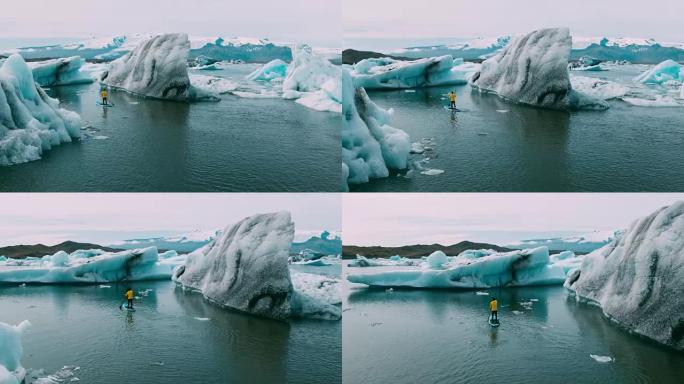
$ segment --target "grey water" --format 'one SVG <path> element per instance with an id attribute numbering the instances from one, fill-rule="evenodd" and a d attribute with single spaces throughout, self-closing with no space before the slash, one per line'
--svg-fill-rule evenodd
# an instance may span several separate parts
<path id="1" fill-rule="evenodd" d="M 636 191 L 676 191 L 684 189 L 684 169 L 680 166 L 684 160 L 684 107 L 634 107 L 620 100 L 611 100 L 609 110 L 567 112 L 547 110 L 505 102 L 495 95 L 472 92 L 470 86 L 424 88 L 409 92 L 402 90 L 369 92 L 371 99 L 383 108 L 393 108 L 395 112 L 389 125 L 406 131 L 414 142 L 426 138 L 435 139 L 434 152 L 425 167 L 445 170 L 443 174 L 432 176 L 417 173 L 410 179 L 394 173 L 388 178 L 373 180 L 369 183 L 351 186 L 351 191 L 414 192 L 453 192 L 488 191 L 509 192 Z M 581 72 L 581 76 L 595 76 L 625 84 L 639 72 L 608 71 L 595 73 Z M 462 112 L 445 109 L 447 102 L 445 95 L 454 88 L 458 95 L 457 106 Z M 423 155 L 414 155 L 412 161 L 423 159 Z"/>
<path id="2" fill-rule="evenodd" d="M 200 294 L 184 291 L 169 280 L 123 284 L 109 284 L 111 288 L 101 288 L 97 285 L 71 286 L 0 286 L 0 321 L 12 324 L 28 319 L 33 325 L 23 337 L 24 355 L 22 361 L 24 367 L 30 370 L 44 369 L 46 373 L 54 372 L 65 366 L 77 366 L 76 377 L 84 383 L 270 383 L 341 383 L 341 322 L 302 320 L 287 323 L 252 316 L 216 307 L 206 302 Z M 136 301 L 136 312 L 121 311 L 118 306 L 128 285 L 137 292 L 152 288 L 150 293 Z"/>
<path id="3" fill-rule="evenodd" d="M 106 108 L 96 105 L 99 95 L 99 84 L 52 87 L 48 93 L 62 102 L 62 107 L 80 113 L 90 138 L 60 145 L 44 153 L 41 160 L 0 168 L 0 191 L 156 192 L 235 191 L 338 191 L 340 167 L 341 155 L 339 148 L 341 120 L 339 114 L 313 111 L 288 99 L 247 99 L 225 94 L 220 102 L 200 102 L 186 103 L 146 99 L 118 91 L 109 92 L 114 108 Z M 242 79 L 255 65 L 234 65 L 215 74 L 205 70 L 203 74 Z"/>
<path id="4" fill-rule="evenodd" d="M 617 384 L 640 383 L 684 383 L 684 355 L 633 335 L 611 324 L 597 307 L 580 304 L 568 298 L 563 287 L 556 286 L 484 290 L 491 295 L 477 295 L 475 291 L 415 290 L 396 290 L 392 291 L 348 288 L 343 298 L 343 381 L 351 383 L 520 383 L 531 384 L 576 383 Z M 493 329 L 488 323 L 488 302 L 493 295 L 498 299 L 500 326 Z M 599 364 L 589 354 L 612 357 L 615 361 Z M 528 309 L 520 303 L 538 299 Z"/>

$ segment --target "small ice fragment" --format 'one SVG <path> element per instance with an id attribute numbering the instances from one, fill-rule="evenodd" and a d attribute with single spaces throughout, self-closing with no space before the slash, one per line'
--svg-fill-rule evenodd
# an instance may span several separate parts
<path id="1" fill-rule="evenodd" d="M 411 144 L 411 146 L 410 153 L 415 154 L 421 154 L 425 152 L 425 147 L 419 142 L 415 142 Z"/>
<path id="2" fill-rule="evenodd" d="M 109 285 L 99 285 L 99 288 L 111 288 L 111 286 Z"/>
<path id="3" fill-rule="evenodd" d="M 391 293 L 395 290 L 392 288 L 388 288 L 386 291 L 386 292 Z"/>
<path id="4" fill-rule="evenodd" d="M 519 315 L 523 313 L 523 312 L 515 310 L 513 310 L 512 313 L 516 315 Z"/>
<path id="5" fill-rule="evenodd" d="M 500 113 L 506 113 L 510 111 L 508 110 L 501 110 L 497 109 L 496 111 Z"/>
<path id="6" fill-rule="evenodd" d="M 431 176 L 438 175 L 443 173 L 446 171 L 439 169 L 428 169 L 421 171 L 421 174 Z"/>
<path id="7" fill-rule="evenodd" d="M 26 283 L 23 283 L 18 286 L 20 287 L 26 287 Z"/>
<path id="8" fill-rule="evenodd" d="M 155 366 L 164 366 L 164 363 L 160 361 L 158 362 L 153 363 L 150 365 Z"/>
<path id="9" fill-rule="evenodd" d="M 199 317 L 195 317 L 193 318 L 199 321 L 209 321 L 210 319 L 211 318 Z"/>
<path id="10" fill-rule="evenodd" d="M 407 93 L 415 93 L 416 91 L 412 89 L 408 89 L 404 91 Z"/>
<path id="11" fill-rule="evenodd" d="M 489 293 L 487 292 L 478 291 L 477 290 L 476 295 L 489 295 Z"/>
<path id="12" fill-rule="evenodd" d="M 608 356 L 605 356 L 590 354 L 590 357 L 596 361 L 600 363 L 605 363 L 614 361 L 614 359 Z"/>
<path id="13" fill-rule="evenodd" d="M 107 136 L 101 135 L 96 136 L 92 137 L 93 140 L 102 140 L 109 139 L 109 137 Z"/>
<path id="14" fill-rule="evenodd" d="M 537 302 L 540 300 L 538 299 L 530 299 L 531 302 Z"/>

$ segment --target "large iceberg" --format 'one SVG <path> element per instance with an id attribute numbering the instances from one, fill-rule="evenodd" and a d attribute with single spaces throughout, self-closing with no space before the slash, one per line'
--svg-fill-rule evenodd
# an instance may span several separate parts
<path id="1" fill-rule="evenodd" d="M 667 60 L 660 63 L 639 75 L 635 79 L 635 81 L 646 84 L 662 84 L 668 82 L 673 82 L 680 83 L 684 82 L 684 66 L 672 60 Z"/>
<path id="2" fill-rule="evenodd" d="M 684 201 L 680 201 L 633 222 L 629 228 L 608 245 L 585 256 L 579 268 L 572 272 L 565 282 L 565 287 L 579 300 L 597 304 L 603 309 L 604 314 L 630 331 L 684 351 L 684 323 L 681 316 L 681 309 L 684 304 L 684 253 Z"/>
<path id="3" fill-rule="evenodd" d="M 341 140 L 342 144 L 343 176 L 343 188 L 349 183 L 355 184 L 368 182 L 372 178 L 380 178 L 389 176 L 388 168 L 397 169 L 407 169 L 408 158 L 411 147 L 410 137 L 405 131 L 389 126 L 391 113 L 379 107 L 372 102 L 363 88 L 354 87 L 351 77 L 347 71 L 343 70 L 342 76 L 343 90 L 343 116 Z"/>
<path id="4" fill-rule="evenodd" d="M 264 65 L 258 68 L 250 74 L 246 76 L 246 79 L 254 81 L 272 81 L 272 80 L 285 78 L 287 76 L 288 64 L 280 59 L 275 59 Z"/>
<path id="5" fill-rule="evenodd" d="M 40 258 L 10 259 L 0 263 L 0 284 L 15 283 L 66 284 L 81 283 L 98 283 L 141 280 L 164 279 L 170 279 L 173 269 L 184 261 L 185 256 L 178 256 L 175 251 L 158 254 L 156 246 L 147 248 L 117 252 L 107 252 L 100 250 L 79 250 L 69 254 L 63 251 Z"/>
<path id="6" fill-rule="evenodd" d="M 517 38 L 496 55 L 484 61 L 479 72 L 473 75 L 470 82 L 473 88 L 486 92 L 492 92 L 507 100 L 539 107 L 562 110 L 581 109 L 606 109 L 609 105 L 604 101 L 573 90 L 569 78 L 568 67 L 572 41 L 568 28 L 551 28 L 538 30 Z"/>
<path id="7" fill-rule="evenodd" d="M 248 313 L 282 320 L 294 317 L 310 317 L 337 320 L 341 318 L 341 312 L 339 308 L 305 293 L 294 289 L 288 265 L 288 254 L 294 235 L 294 225 L 288 212 L 253 215 L 225 229 L 220 236 L 202 248 L 190 254 L 185 264 L 180 266 L 174 271 L 173 280 L 186 288 L 199 291 L 210 301 L 218 305 Z"/>
<path id="8" fill-rule="evenodd" d="M 0 67 L 0 165 L 11 165 L 40 159 L 41 154 L 55 146 L 80 137 L 81 125 L 81 117 L 76 113 L 60 108 L 58 100 L 50 98 L 41 87 L 35 83 L 31 70 L 20 56 L 15 54 L 6 59 Z"/>
<path id="9" fill-rule="evenodd" d="M 105 85 L 143 96 L 161 99 L 176 100 L 218 99 L 216 95 L 192 86 L 188 74 L 187 64 L 190 46 L 187 34 L 181 33 L 159 35 L 142 42 L 134 49 L 122 57 L 110 63 L 109 68 L 101 76 L 100 81 Z"/>
<path id="10" fill-rule="evenodd" d="M 29 67 L 31 68 L 35 82 L 44 87 L 63 85 L 82 84 L 95 82 L 95 78 L 88 73 L 81 71 L 85 60 L 78 56 L 72 56 L 72 57 L 56 59 L 38 62 L 29 63 Z"/>
<path id="11" fill-rule="evenodd" d="M 462 59 L 456 60 L 450 55 L 426 58 L 410 61 L 404 61 L 387 58 L 371 58 L 362 60 L 350 67 L 350 73 L 353 78 L 355 86 L 370 89 L 394 89 L 449 85 L 466 84 L 468 79 L 477 71 L 478 65 L 471 63 L 465 64 Z"/>
<path id="12" fill-rule="evenodd" d="M 21 365 L 21 359 L 23 352 L 21 337 L 23 333 L 31 324 L 26 319 L 18 325 L 14 326 L 0 322 L 0 384 L 22 384 L 27 372 Z"/>
<path id="13" fill-rule="evenodd" d="M 421 268 L 384 271 L 380 272 L 356 274 L 349 274 L 347 278 L 350 282 L 364 284 L 370 286 L 428 288 L 455 288 L 466 289 L 556 284 L 561 285 L 567 276 L 562 267 L 553 265 L 550 261 L 548 248 L 544 247 L 503 253 L 494 253 L 475 258 L 457 256 L 450 258 L 438 251 L 426 259 Z"/>
<path id="14" fill-rule="evenodd" d="M 287 75 L 282 83 L 283 97 L 287 99 L 296 99 L 296 102 L 312 109 L 321 111 L 342 112 L 342 97 L 341 74 L 340 68 L 334 65 L 324 57 L 314 53 L 312 48 L 307 45 L 298 45 L 294 51 L 293 60 L 287 70 Z"/>

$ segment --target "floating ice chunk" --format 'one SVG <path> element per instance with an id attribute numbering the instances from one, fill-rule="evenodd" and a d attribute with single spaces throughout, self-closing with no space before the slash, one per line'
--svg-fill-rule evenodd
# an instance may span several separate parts
<path id="1" fill-rule="evenodd" d="M 419 142 L 415 142 L 411 144 L 411 146 L 410 153 L 415 154 L 421 154 L 425 152 L 425 149 L 423 145 Z"/>
<path id="2" fill-rule="evenodd" d="M 564 285 L 578 300 L 592 302 L 601 306 L 604 314 L 634 333 L 639 334 L 677 349 L 684 350 L 684 338 L 681 337 L 682 325 L 672 321 L 678 318 L 683 303 L 682 286 L 684 279 L 684 258 L 681 253 L 684 248 L 684 201 L 680 201 L 633 222 L 629 228 L 609 244 L 585 256 L 579 268 L 570 273 Z"/>
<path id="3" fill-rule="evenodd" d="M 19 55 L 12 55 L 0 65 L 0 165 L 11 165 L 40 159 L 41 154 L 55 146 L 80 137 L 81 133 L 81 117 L 74 112 L 68 111 L 59 107 L 59 101 L 51 98 L 35 83 L 30 69 Z"/>
<path id="4" fill-rule="evenodd" d="M 279 93 L 275 91 L 271 90 L 261 89 L 258 93 L 254 92 L 242 91 L 233 91 L 229 93 L 239 97 L 246 98 L 279 98 L 281 97 Z"/>
<path id="5" fill-rule="evenodd" d="M 445 253 L 441 251 L 435 251 L 428 256 L 426 260 L 426 264 L 429 268 L 434 269 L 442 269 L 447 262 L 447 257 Z"/>
<path id="6" fill-rule="evenodd" d="M 605 363 L 614 361 L 614 359 L 608 356 L 604 356 L 592 354 L 590 354 L 590 357 L 596 361 L 600 363 Z"/>
<path id="7" fill-rule="evenodd" d="M 217 99 L 216 94 L 211 94 L 192 86 L 188 75 L 187 64 L 190 46 L 187 34 L 178 33 L 159 35 L 142 42 L 134 49 L 122 57 L 110 63 L 108 70 L 102 74 L 100 80 L 103 84 L 143 96 L 162 99 L 177 100 Z"/>
<path id="8" fill-rule="evenodd" d="M 600 99 L 607 100 L 618 98 L 625 96 L 629 90 L 626 86 L 618 83 L 593 77 L 579 76 L 571 76 L 571 81 L 573 89 Z"/>
<path id="9" fill-rule="evenodd" d="M 567 28 L 550 28 L 535 31 L 515 39 L 496 55 L 484 61 L 480 69 L 470 80 L 471 87 L 486 92 L 493 92 L 507 100 L 539 107 L 564 110 L 573 109 L 607 109 L 609 104 L 599 99 L 573 91 L 568 74 L 568 61 L 571 49 L 571 37 Z"/>
<path id="10" fill-rule="evenodd" d="M 488 292 L 476 291 L 475 294 L 478 295 L 489 295 L 489 293 Z"/>
<path id="11" fill-rule="evenodd" d="M 355 274 L 348 274 L 349 282 L 364 284 L 371 286 L 402 286 L 420 288 L 461 288 L 465 289 L 555 284 L 562 284 L 566 275 L 562 268 L 549 265 L 549 257 L 548 248 L 542 247 L 533 249 L 493 254 L 475 259 L 460 259 L 448 264 L 446 269 L 396 270 L 373 273 Z"/>
<path id="12" fill-rule="evenodd" d="M 32 62 L 28 64 L 31 69 L 35 81 L 41 86 L 47 87 L 52 86 L 93 83 L 96 79 L 88 73 L 81 71 L 81 67 L 85 64 L 85 60 L 78 56 L 73 57 L 63 58 L 37 62 Z"/>
<path id="13" fill-rule="evenodd" d="M 201 317 L 195 317 L 193 318 L 199 321 L 209 321 L 210 319 L 211 318 Z"/>
<path id="14" fill-rule="evenodd" d="M 426 169 L 420 172 L 421 174 L 431 176 L 442 174 L 446 171 L 439 169 L 435 169 L 429 168 L 431 169 Z"/>
<path id="15" fill-rule="evenodd" d="M 508 110 L 503 110 L 497 109 L 496 112 L 503 113 L 507 113 L 510 111 Z"/>
<path id="16" fill-rule="evenodd" d="M 680 64 L 673 60 L 667 60 L 658 64 L 652 68 L 644 72 L 635 78 L 635 81 L 647 84 L 662 84 L 669 81 L 675 81 L 680 83 L 684 82 L 684 67 Z"/>
<path id="17" fill-rule="evenodd" d="M 93 253 L 89 258 L 75 252 L 69 255 L 61 251 L 53 255 L 41 259 L 29 260 L 22 260 L 20 265 L 6 265 L 0 271 L 0 283 L 22 282 L 51 284 L 90 283 L 160 279 L 168 279 L 171 275 L 173 268 L 181 262 L 163 262 L 159 260 L 156 247 L 151 247 L 142 249 L 117 252 Z"/>
<path id="18" fill-rule="evenodd" d="M 31 326 L 30 321 L 24 320 L 19 325 L 15 326 L 0 322 L 0 383 L 5 384 L 18 384 L 22 383 L 26 375 L 26 371 L 21 364 L 21 358 L 23 353 L 23 349 L 21 341 L 21 337 L 25 330 Z"/>
<path id="19" fill-rule="evenodd" d="M 323 57 L 313 52 L 309 45 L 298 45 L 293 51 L 293 60 L 287 69 L 287 75 L 282 83 L 283 97 L 287 99 L 294 99 L 305 98 L 299 103 L 307 107 L 322 111 L 341 112 L 342 97 L 341 70 Z"/>
<path id="20" fill-rule="evenodd" d="M 343 169 L 347 174 L 346 182 L 352 184 L 364 183 L 373 178 L 380 178 L 389 176 L 388 168 L 399 169 L 406 169 L 411 146 L 410 137 L 402 130 L 389 126 L 390 112 L 379 107 L 372 102 L 363 88 L 355 88 L 348 72 L 344 70 L 342 74 L 342 79 L 344 96 L 343 101 L 342 148 Z"/>
<path id="21" fill-rule="evenodd" d="M 254 81 L 272 81 L 270 80 L 285 78 L 287 75 L 288 64 L 283 61 L 279 59 L 275 59 L 262 66 L 246 76 L 246 79 Z"/>
<path id="22" fill-rule="evenodd" d="M 212 93 L 221 94 L 236 90 L 238 88 L 238 84 L 230 80 L 221 77 L 213 76 L 191 74 L 190 77 L 190 83 L 193 87 L 204 90 L 208 93 Z"/>
<path id="23" fill-rule="evenodd" d="M 516 310 L 512 310 L 512 313 L 515 315 L 519 315 L 523 314 L 523 312 Z"/>
<path id="24" fill-rule="evenodd" d="M 294 225 L 288 212 L 253 215 L 225 229 L 222 234 L 206 246 L 188 255 L 187 262 L 174 270 L 173 280 L 185 287 L 199 291 L 210 301 L 219 305 L 252 314 L 279 319 L 287 319 L 293 317 L 309 317 L 338 320 L 341 316 L 340 309 L 305 293 L 294 290 L 288 265 L 288 255 L 294 234 Z"/>
<path id="25" fill-rule="evenodd" d="M 355 260 L 352 261 L 347 264 L 348 267 L 371 267 L 394 266 L 416 266 L 420 264 L 423 260 L 413 260 L 408 258 L 404 258 L 396 255 L 388 259 L 377 258 L 371 259 L 365 257 L 360 255 L 357 255 Z"/>
<path id="26" fill-rule="evenodd" d="M 633 97 L 623 97 L 622 100 L 630 104 L 635 106 L 648 107 L 676 107 L 680 105 L 675 99 L 669 96 L 660 95 L 656 95 L 654 99 L 639 98 Z"/>
<path id="27" fill-rule="evenodd" d="M 341 304 L 340 287 L 340 283 L 339 279 L 327 276 L 315 274 L 291 271 L 291 276 L 294 289 L 301 294 L 304 294 L 317 299 L 322 302 L 334 305 Z"/>
<path id="28" fill-rule="evenodd" d="M 112 287 L 109 285 L 99 285 L 99 288 L 103 289 L 110 288 Z"/>
<path id="29" fill-rule="evenodd" d="M 351 67 L 350 73 L 356 86 L 368 89 L 394 89 L 449 85 L 466 84 L 469 77 L 476 72 L 478 66 L 471 64 L 466 65 L 461 61 L 455 67 L 455 61 L 451 55 L 426 58 L 410 61 L 402 61 L 389 58 L 371 58 L 362 60 Z"/>

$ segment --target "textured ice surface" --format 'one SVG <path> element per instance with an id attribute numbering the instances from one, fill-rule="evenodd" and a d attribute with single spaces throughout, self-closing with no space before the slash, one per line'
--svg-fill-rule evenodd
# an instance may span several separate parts
<path id="1" fill-rule="evenodd" d="M 26 370 L 22 367 L 21 362 L 23 351 L 21 340 L 22 333 L 32 324 L 26 320 L 15 326 L 0 322 L 0 384 L 18 384 L 22 383 L 26 374 Z"/>
<path id="2" fill-rule="evenodd" d="M 92 283 L 158 279 L 170 279 L 174 267 L 183 262 L 184 256 L 179 256 L 173 251 L 158 255 L 156 246 L 142 249 L 130 250 L 119 252 L 107 252 L 100 250 L 81 250 L 68 254 L 62 251 L 41 258 L 11 259 L 0 263 L 0 283 L 34 283 L 57 284 Z"/>
<path id="3" fill-rule="evenodd" d="M 465 64 L 462 59 L 456 60 L 450 55 L 426 58 L 410 61 L 402 61 L 389 58 L 376 58 L 364 59 L 350 67 L 350 73 L 353 78 L 355 86 L 370 89 L 393 89 L 423 87 L 445 85 L 466 84 L 469 77 L 477 71 L 478 64 Z"/>
<path id="4" fill-rule="evenodd" d="M 11 165 L 40 159 L 41 154 L 55 146 L 80 137 L 81 119 L 79 115 L 74 112 L 68 111 L 59 107 L 59 101 L 51 98 L 35 82 L 31 71 L 20 55 L 12 55 L 0 65 L 0 165 Z"/>
<path id="5" fill-rule="evenodd" d="M 593 77 L 581 76 L 572 76 L 570 77 L 573 89 L 599 99 L 606 100 L 621 98 L 629 92 L 629 88 L 626 86 L 613 81 L 605 80 Z"/>
<path id="6" fill-rule="evenodd" d="M 441 257 L 437 257 L 433 263 L 429 262 L 424 263 L 421 268 L 396 270 L 373 273 L 349 274 L 347 279 L 351 282 L 365 284 L 371 286 L 381 286 L 427 288 L 461 288 L 465 289 L 499 287 L 556 284 L 562 284 L 566 277 L 564 269 L 550 264 L 548 248 L 543 247 L 532 249 L 492 254 L 474 259 L 459 256 L 447 259 L 445 263 Z"/>
<path id="7" fill-rule="evenodd" d="M 682 287 L 684 280 L 684 201 L 680 201 L 633 222 L 629 228 L 611 243 L 585 256 L 580 267 L 571 273 L 565 282 L 565 286 L 579 300 L 592 302 L 600 305 L 605 315 L 631 331 L 680 350 L 684 349 L 684 324 L 681 317 L 681 309 L 684 298 Z"/>
<path id="8" fill-rule="evenodd" d="M 338 320 L 341 316 L 340 309 L 305 293 L 296 291 L 293 286 L 288 265 L 288 255 L 294 234 L 294 225 L 288 212 L 253 215 L 225 229 L 222 234 L 206 246 L 188 255 L 186 264 L 180 266 L 174 271 L 173 280 L 185 287 L 199 291 L 209 300 L 219 305 L 252 314 L 278 319 L 287 319 L 293 317 L 309 317 Z"/>
<path id="9" fill-rule="evenodd" d="M 310 108 L 321 111 L 342 112 L 342 98 L 341 69 L 333 64 L 324 57 L 316 54 L 309 45 L 298 45 L 293 52 L 293 60 L 287 69 L 287 75 L 282 83 L 283 97 L 287 99 L 296 99 L 298 103 Z"/>
<path id="10" fill-rule="evenodd" d="M 209 94 L 213 93 L 218 94 L 228 93 L 237 89 L 238 85 L 237 83 L 221 77 L 204 75 L 191 74 L 189 77 L 191 86 L 205 91 Z"/>
<path id="11" fill-rule="evenodd" d="M 368 182 L 371 178 L 380 178 L 389 176 L 388 168 L 397 169 L 406 169 L 411 145 L 409 136 L 402 130 L 389 126 L 391 113 L 379 107 L 372 102 L 363 88 L 354 87 L 351 77 L 347 71 L 343 70 L 342 77 L 344 97 L 343 102 L 342 147 L 343 170 L 347 175 L 346 182 L 351 184 Z"/>
<path id="12" fill-rule="evenodd" d="M 77 55 L 72 57 L 56 59 L 38 62 L 32 62 L 28 64 L 32 71 L 34 79 L 40 86 L 48 87 L 53 86 L 91 83 L 96 80 L 91 74 L 80 70 L 86 61 Z"/>
<path id="13" fill-rule="evenodd" d="M 199 90 L 191 85 L 187 69 L 187 64 L 190 47 L 190 43 L 186 34 L 163 34 L 142 42 L 132 51 L 120 58 L 110 63 L 108 70 L 101 75 L 100 81 L 104 84 L 118 89 L 122 89 L 137 95 L 161 99 L 178 100 L 215 99 L 215 95 Z"/>
<path id="14" fill-rule="evenodd" d="M 574 91 L 571 85 L 568 73 L 568 64 L 571 48 L 571 37 L 567 28 L 550 28 L 535 31 L 515 39 L 496 55 L 484 61 L 479 71 L 471 78 L 470 83 L 474 88 L 482 91 L 495 93 L 507 100 L 539 107 L 564 110 L 575 109 L 605 109 L 609 106 L 602 100 Z"/>
<path id="15" fill-rule="evenodd" d="M 397 266 L 417 266 L 424 262 L 422 259 L 413 259 L 405 258 L 398 256 L 393 256 L 387 259 L 381 258 L 367 258 L 361 255 L 357 255 L 355 260 L 351 261 L 346 265 L 349 267 L 374 267 Z"/>
<path id="16" fill-rule="evenodd" d="M 670 81 L 674 81 L 680 83 L 684 82 L 684 66 L 672 60 L 667 60 L 660 63 L 636 77 L 634 81 L 647 84 L 662 84 Z"/>

